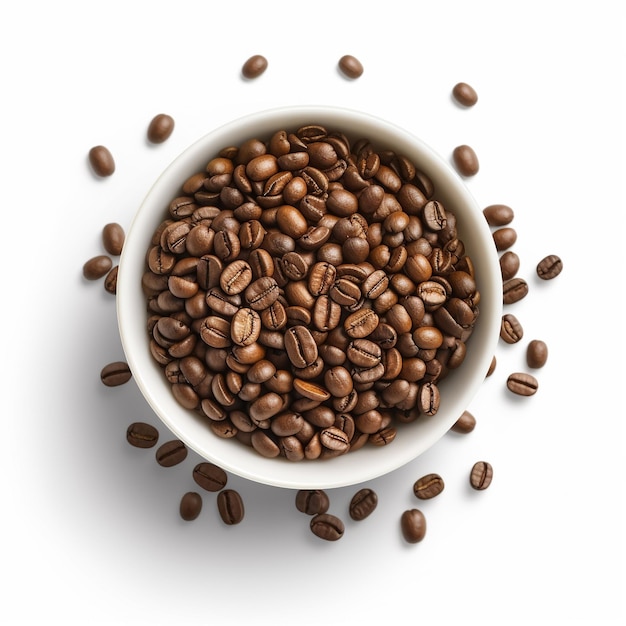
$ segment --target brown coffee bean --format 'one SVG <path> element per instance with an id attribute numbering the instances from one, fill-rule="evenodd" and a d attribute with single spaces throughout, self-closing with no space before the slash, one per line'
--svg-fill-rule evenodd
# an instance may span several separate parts
<path id="1" fill-rule="evenodd" d="M 136 422 L 129 425 L 126 435 L 128 443 L 138 448 L 151 448 L 155 446 L 158 440 L 159 436 L 158 430 L 152 425 L 142 422 Z"/>
<path id="2" fill-rule="evenodd" d="M 378 503 L 378 497 L 375 491 L 370 488 L 362 488 L 355 493 L 349 504 L 349 514 L 352 519 L 356 521 L 362 521 L 371 515 L 376 508 Z"/>
<path id="3" fill-rule="evenodd" d="M 244 307 L 236 312 L 231 321 L 230 328 L 230 333 L 233 343 L 242 346 L 249 346 L 255 343 L 259 338 L 262 326 L 261 317 L 258 312 L 250 308 Z"/>
<path id="4" fill-rule="evenodd" d="M 117 281 L 119 266 L 115 265 L 110 270 L 105 277 L 104 282 L 104 287 L 107 292 L 115 295 L 117 288 Z"/>
<path id="5" fill-rule="evenodd" d="M 310 528 L 314 535 L 315 535 L 321 539 L 329 541 L 334 541 L 338 540 L 344 535 L 345 527 L 340 518 L 328 513 L 322 513 L 316 515 L 311 519 Z"/>
<path id="6" fill-rule="evenodd" d="M 469 478 L 471 487 L 477 490 L 485 490 L 490 486 L 493 476 L 493 469 L 489 462 L 481 461 L 475 463 L 472 468 L 470 474 L 470 478 Z"/>
<path id="7" fill-rule="evenodd" d="M 170 115 L 164 114 L 157 114 L 149 123 L 147 131 L 147 138 L 151 143 L 158 144 L 165 142 L 172 134 L 175 125 L 174 120 Z"/>
<path id="8" fill-rule="evenodd" d="M 227 525 L 234 525 L 238 524 L 243 520 L 245 512 L 243 501 L 240 494 L 236 491 L 231 489 L 224 489 L 217 494 L 217 505 L 219 514 L 223 522 Z"/>
<path id="9" fill-rule="evenodd" d="M 419 499 L 423 500 L 430 499 L 440 494 L 444 488 L 444 482 L 440 475 L 435 473 L 431 473 L 421 477 L 414 483 L 413 490 L 415 496 Z"/>
<path id="10" fill-rule="evenodd" d="M 157 449 L 155 457 L 158 464 L 163 467 L 172 467 L 184 461 L 188 454 L 188 450 L 185 444 L 181 440 L 175 439 L 164 443 Z"/>
<path id="11" fill-rule="evenodd" d="M 538 391 L 538 382 L 536 378 L 530 374 L 522 372 L 510 374 L 507 380 L 507 388 L 514 394 L 522 396 L 532 396 Z"/>
<path id="12" fill-rule="evenodd" d="M 519 277 L 515 277 L 508 280 L 503 283 L 503 304 L 512 304 L 524 298 L 528 293 L 529 287 L 527 282 L 523 279 Z"/>
<path id="13" fill-rule="evenodd" d="M 101 371 L 100 376 L 102 382 L 105 386 L 112 387 L 119 386 L 128 382 L 132 378 L 132 373 L 127 363 L 123 361 L 115 361 L 117 362 L 112 362 L 104 366 Z"/>
<path id="14" fill-rule="evenodd" d="M 379 317 L 372 309 L 362 309 L 353 313 L 346 318 L 344 322 L 344 328 L 347 335 L 353 339 L 364 338 L 371 334 L 375 330 L 379 323 Z"/>
<path id="15" fill-rule="evenodd" d="M 465 434 L 469 433 L 473 431 L 476 425 L 476 419 L 470 412 L 466 410 L 453 425 L 451 428 L 452 431 L 459 433 Z"/>
<path id="16" fill-rule="evenodd" d="M 336 366 L 327 370 L 324 375 L 324 383 L 325 387 L 331 394 L 333 396 L 338 398 L 346 396 L 351 393 L 353 386 L 353 382 L 349 371 L 342 366 Z"/>
<path id="17" fill-rule="evenodd" d="M 310 490 L 299 490 L 296 494 L 295 502 L 297 510 L 308 515 L 315 515 L 322 514 L 327 512 L 330 504 L 328 494 L 323 490 L 314 489 Z"/>
<path id="18" fill-rule="evenodd" d="M 517 241 L 517 232 L 512 227 L 503 227 L 496 230 L 491 234 L 497 250 L 502 251 L 511 247 Z"/>
<path id="19" fill-rule="evenodd" d="M 512 208 L 506 205 L 500 204 L 493 204 L 495 205 L 490 205 L 483 209 L 483 213 L 489 225 L 494 227 L 505 226 L 512 222 L 514 217 L 514 212 Z"/>
<path id="20" fill-rule="evenodd" d="M 201 462 L 194 467 L 192 474 L 194 481 L 202 488 L 210 492 L 218 492 L 226 486 L 228 478 L 226 472 L 220 467 L 210 462 Z"/>
<path id="21" fill-rule="evenodd" d="M 418 543 L 424 539 L 426 532 L 426 520 L 424 515 L 419 509 L 411 509 L 403 512 L 400 519 L 401 529 L 404 540 L 409 543 Z"/>
<path id="22" fill-rule="evenodd" d="M 523 327 L 517 318 L 511 314 L 504 314 L 501 319 L 500 336 L 507 344 L 514 344 L 520 341 L 523 337 Z"/>
<path id="23" fill-rule="evenodd" d="M 486 376 L 487 377 L 491 376 L 494 372 L 496 368 L 497 364 L 497 357 L 493 356 L 488 369 Z"/>
<path id="24" fill-rule="evenodd" d="M 453 161 L 458 171 L 464 176 L 472 176 L 478 173 L 479 169 L 479 162 L 476 154 L 472 148 L 467 145 L 459 145 L 453 151 Z"/>
<path id="25" fill-rule="evenodd" d="M 318 356 L 318 350 L 317 345 L 307 326 L 297 325 L 289 328 L 285 334 L 285 349 L 292 364 L 297 368 L 304 368 L 314 363 Z"/>
<path id="26" fill-rule="evenodd" d="M 543 340 L 534 340 L 530 341 L 527 347 L 526 357 L 528 366 L 531 368 L 535 369 L 543 367 L 547 361 L 548 355 L 548 349 L 546 344 Z"/>
<path id="27" fill-rule="evenodd" d="M 125 233 L 123 227 L 117 223 L 108 223 L 103 227 L 102 234 L 102 238 L 104 247 L 107 252 L 112 255 L 117 256 L 121 254 L 125 238 Z"/>
<path id="28" fill-rule="evenodd" d="M 364 69 L 362 63 L 355 57 L 351 55 L 344 55 L 339 59 L 338 66 L 342 73 L 347 77 L 353 79 L 359 78 L 363 73 Z"/>
<path id="29" fill-rule="evenodd" d="M 107 147 L 99 145 L 91 148 L 88 155 L 90 165 L 95 174 L 101 177 L 107 177 L 112 175 L 115 170 L 115 163 L 112 154 Z"/>
<path id="30" fill-rule="evenodd" d="M 187 492 L 182 496 L 179 507 L 179 512 L 182 519 L 186 521 L 194 521 L 199 515 L 202 508 L 202 497 L 196 492 Z"/>
<path id="31" fill-rule="evenodd" d="M 113 265 L 111 258 L 106 255 L 98 255 L 88 260 L 83 266 L 82 272 L 84 277 L 88 280 L 96 280 L 106 275 L 111 269 Z"/>
<path id="32" fill-rule="evenodd" d="M 453 87 L 452 94 L 458 103 L 466 107 L 470 107 L 476 104 L 478 100 L 478 95 L 474 88 L 467 83 L 463 82 L 459 82 Z"/>
<path id="33" fill-rule="evenodd" d="M 563 268 L 562 260 L 556 255 L 548 255 L 539 262 L 536 268 L 536 272 L 539 278 L 546 280 L 551 280 L 560 274 Z"/>
<path id="34" fill-rule="evenodd" d="M 514 252 L 509 250 L 502 254 L 499 261 L 500 263 L 501 273 L 503 281 L 507 281 L 516 276 L 517 273 L 520 267 L 520 260 L 518 255 Z"/>
<path id="35" fill-rule="evenodd" d="M 246 60 L 242 67 L 241 71 L 243 76 L 248 79 L 255 79 L 265 72 L 268 66 L 268 60 L 262 55 L 257 55 L 252 56 Z"/>

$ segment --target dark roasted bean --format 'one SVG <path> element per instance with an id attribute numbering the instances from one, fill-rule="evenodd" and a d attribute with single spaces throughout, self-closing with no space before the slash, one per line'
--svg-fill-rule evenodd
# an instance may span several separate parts
<path id="1" fill-rule="evenodd" d="M 112 387 L 119 386 L 128 382 L 132 378 L 132 373 L 127 363 L 123 361 L 115 361 L 117 362 L 112 362 L 104 366 L 101 371 L 100 376 L 102 382 L 105 386 Z"/>
<path id="2" fill-rule="evenodd" d="M 424 539 L 426 532 L 426 520 L 424 515 L 419 509 L 411 509 L 405 511 L 401 516 L 400 522 L 402 534 L 406 542 L 411 543 L 418 543 Z"/>
<path id="3" fill-rule="evenodd" d="M 327 512 L 330 504 L 328 494 L 323 490 L 313 489 L 311 490 L 299 490 L 296 494 L 295 502 L 296 507 L 299 511 L 308 515 L 315 515 L 322 514 Z"/>
<path id="4" fill-rule="evenodd" d="M 563 268 L 562 260 L 556 255 L 548 255 L 539 262 L 536 268 L 536 272 L 539 278 L 546 280 L 551 280 L 560 274 Z"/>
<path id="5" fill-rule="evenodd" d="M 312 532 L 318 537 L 324 540 L 331 541 L 339 540 L 343 536 L 345 529 L 343 522 L 337 517 L 328 513 L 323 513 L 315 515 L 311 520 L 310 527 Z"/>
<path id="6" fill-rule="evenodd" d="M 470 473 L 470 485 L 476 490 L 485 490 L 490 486 L 493 476 L 493 470 L 491 464 L 485 461 L 475 462 Z"/>
<path id="7" fill-rule="evenodd" d="M 230 489 L 224 489 L 217 494 L 217 505 L 219 514 L 223 522 L 227 525 L 234 525 L 238 524 L 243 520 L 245 512 L 243 502 L 241 496 L 237 491 Z"/>
<path id="8" fill-rule="evenodd" d="M 414 495 L 419 499 L 423 500 L 430 499 L 440 494 L 444 488 L 444 482 L 440 475 L 435 473 L 431 473 L 421 477 L 414 483 L 413 488 Z"/>
<path id="9" fill-rule="evenodd" d="M 140 448 L 151 448 L 155 446 L 158 440 L 159 436 L 158 430 L 153 426 L 143 422 L 136 422 L 129 425 L 127 429 L 126 437 L 128 442 L 135 447 Z"/>

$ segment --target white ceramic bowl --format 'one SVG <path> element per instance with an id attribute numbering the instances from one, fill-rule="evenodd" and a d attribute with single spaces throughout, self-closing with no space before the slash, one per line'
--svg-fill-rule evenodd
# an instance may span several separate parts
<path id="1" fill-rule="evenodd" d="M 462 180 L 447 162 L 415 136 L 391 123 L 362 112 L 327 106 L 300 106 L 261 111 L 231 122 L 211 132 L 186 149 L 160 176 L 148 193 L 129 228 L 120 262 L 117 289 L 117 316 L 124 352 L 135 381 L 148 403 L 171 432 L 204 458 L 239 476 L 265 484 L 294 489 L 334 488 L 360 483 L 391 472 L 417 457 L 441 438 L 468 406 L 484 379 L 494 353 L 499 333 L 502 306 L 501 277 L 497 254 L 490 231 L 482 213 Z M 148 346 L 146 300 L 141 287 L 146 254 L 155 228 L 165 218 L 170 201 L 178 195 L 181 184 L 193 173 L 203 170 L 207 162 L 226 146 L 236 145 L 252 137 L 264 139 L 278 129 L 294 129 L 313 122 L 343 132 L 353 138 L 368 137 L 376 146 L 391 148 L 413 160 L 434 182 L 437 198 L 456 215 L 459 234 L 474 265 L 478 287 L 481 296 L 479 317 L 468 343 L 466 360 L 441 383 L 441 405 L 435 417 L 421 417 L 413 423 L 402 425 L 395 440 L 389 445 L 382 447 L 367 445 L 359 450 L 330 460 L 293 462 L 280 458 L 266 458 L 239 442 L 217 437 L 195 412 L 182 408 L 175 399 L 161 367 L 153 360 Z"/>

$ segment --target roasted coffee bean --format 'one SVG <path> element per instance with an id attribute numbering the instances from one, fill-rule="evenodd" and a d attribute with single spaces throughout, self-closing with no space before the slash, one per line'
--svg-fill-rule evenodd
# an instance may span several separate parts
<path id="1" fill-rule="evenodd" d="M 127 363 L 123 361 L 115 361 L 117 362 L 112 362 L 104 366 L 101 371 L 100 376 L 102 382 L 105 386 L 112 387 L 123 385 L 131 379 L 132 373 Z"/>
<path id="2" fill-rule="evenodd" d="M 523 278 L 515 277 L 504 282 L 503 287 L 503 304 L 512 304 L 524 298 L 528 293 L 529 287 L 527 282 Z"/>
<path id="3" fill-rule="evenodd" d="M 516 276 L 517 273 L 520 267 L 520 260 L 518 255 L 514 252 L 509 250 L 502 254 L 499 261 L 500 263 L 501 273 L 503 281 L 507 281 Z"/>
<path id="4" fill-rule="evenodd" d="M 517 318 L 512 314 L 503 314 L 501 321 L 500 336 L 507 344 L 514 344 L 520 341 L 523 337 L 523 327 Z"/>
<path id="5" fill-rule="evenodd" d="M 105 277 L 104 282 L 104 287 L 107 292 L 115 295 L 117 290 L 117 281 L 119 266 L 115 265 L 110 270 Z"/>
<path id="6" fill-rule="evenodd" d="M 444 488 L 444 482 L 440 475 L 435 473 L 431 473 L 421 477 L 414 483 L 413 488 L 414 495 L 419 499 L 423 500 L 430 499 L 440 494 Z"/>
<path id="7" fill-rule="evenodd" d="M 493 239 L 497 250 L 500 251 L 506 250 L 512 246 L 517 240 L 517 232 L 512 228 L 507 226 L 495 230 L 492 234 Z"/>
<path id="8" fill-rule="evenodd" d="M 315 515 L 327 513 L 330 504 L 328 495 L 324 490 L 316 489 L 312 489 L 310 490 L 301 490 L 297 491 L 295 499 L 296 508 L 301 512 L 310 515 Z"/>
<path id="9" fill-rule="evenodd" d="M 349 504 L 349 514 L 352 519 L 356 521 L 361 521 L 367 518 L 376 509 L 378 502 L 378 497 L 376 492 L 370 488 L 362 488 L 355 493 Z"/>
<path id="10" fill-rule="evenodd" d="M 185 444 L 181 440 L 175 439 L 164 443 L 157 449 L 155 457 L 158 464 L 163 467 L 171 467 L 176 465 L 185 460 L 188 454 L 188 450 Z"/>
<path id="11" fill-rule="evenodd" d="M 492 375 L 496 368 L 497 364 L 497 357 L 493 356 L 488 369 L 486 376 L 488 377 Z"/>
<path id="12" fill-rule="evenodd" d="M 273 277 L 267 276 L 263 276 L 250 284 L 246 289 L 244 295 L 245 300 L 249 303 L 249 307 L 257 311 L 261 311 L 272 305 L 278 298 L 280 294 L 278 285 Z"/>
<path id="13" fill-rule="evenodd" d="M 351 393 L 353 386 L 353 382 L 349 371 L 342 366 L 336 366 L 327 370 L 324 375 L 324 383 L 325 387 L 334 397 L 338 398 L 346 396 Z"/>
<path id="14" fill-rule="evenodd" d="M 483 213 L 489 225 L 494 227 L 505 226 L 512 222 L 514 217 L 514 213 L 513 209 L 506 205 L 500 204 L 493 204 L 495 205 L 490 205 L 483 209 Z"/>
<path id="15" fill-rule="evenodd" d="M 234 525 L 238 524 L 243 520 L 245 512 L 243 501 L 240 494 L 236 491 L 232 489 L 224 489 L 217 494 L 217 505 L 219 514 L 223 522 L 227 525 Z"/>
<path id="16" fill-rule="evenodd" d="M 327 513 L 316 514 L 311 520 L 310 525 L 312 533 L 321 539 L 329 541 L 334 541 L 338 540 L 343 536 L 345 529 L 344 523 L 337 516 Z"/>
<path id="17" fill-rule="evenodd" d="M 202 488 L 210 492 L 218 492 L 226 486 L 228 478 L 226 472 L 220 467 L 210 462 L 201 462 L 194 467 L 192 474 L 194 481 Z"/>
<path id="18" fill-rule="evenodd" d="M 424 539 L 426 532 L 426 520 L 424 515 L 419 509 L 409 509 L 402 513 L 400 520 L 401 530 L 404 540 L 409 543 L 418 543 Z"/>
<path id="19" fill-rule="evenodd" d="M 106 255 L 98 255 L 88 260 L 83 266 L 82 272 L 84 277 L 88 280 L 96 280 L 106 275 L 111 269 L 113 265 L 111 258 Z"/>
<path id="20" fill-rule="evenodd" d="M 547 361 L 548 355 L 548 349 L 546 344 L 543 340 L 534 340 L 530 341 L 527 347 L 526 357 L 527 363 L 530 368 L 537 369 L 543 367 Z"/>
<path id="21" fill-rule="evenodd" d="M 539 262 L 536 268 L 536 272 L 539 278 L 546 280 L 551 280 L 560 274 L 563 268 L 562 260 L 556 255 L 548 255 Z"/>
<path id="22" fill-rule="evenodd" d="M 250 308 L 244 307 L 236 312 L 231 321 L 230 328 L 230 335 L 233 343 L 242 346 L 248 346 L 254 344 L 259 338 L 262 324 L 261 317 L 258 312 Z"/>
<path id="23" fill-rule="evenodd" d="M 155 446 L 158 440 L 159 436 L 158 430 L 152 425 L 142 422 L 136 422 L 129 425 L 126 435 L 127 441 L 133 446 L 139 448 L 151 448 Z"/>
<path id="24" fill-rule="evenodd" d="M 472 413 L 466 410 L 463 413 L 453 425 L 451 428 L 452 431 L 463 434 L 467 434 L 473 431 L 476 425 L 476 420 Z"/>
<path id="25" fill-rule="evenodd" d="M 459 145 L 453 151 L 453 160 L 456 167 L 460 174 L 464 176 L 472 176 L 478 173 L 479 169 L 479 163 L 477 155 L 471 147 L 467 145 Z"/>
<path id="26" fill-rule="evenodd" d="M 170 115 L 164 114 L 157 114 L 149 123 L 147 131 L 147 138 L 151 143 L 158 144 L 165 142 L 171 135 L 174 129 L 175 124 L 174 120 Z"/>
<path id="27" fill-rule="evenodd" d="M 483 461 L 474 463 L 470 473 L 470 486 L 476 490 L 485 490 L 490 486 L 493 476 L 493 469 L 490 463 Z"/>
<path id="28" fill-rule="evenodd" d="M 344 328 L 347 335 L 353 339 L 364 338 L 371 334 L 377 327 L 379 323 L 379 317 L 372 309 L 362 309 L 349 315 L 344 322 Z"/>
<path id="29" fill-rule="evenodd" d="M 108 223 L 103 227 L 102 234 L 102 239 L 105 250 L 111 255 L 118 256 L 121 254 L 123 245 L 125 240 L 125 232 L 121 225 L 117 223 Z"/>
<path id="30" fill-rule="evenodd" d="M 466 107 L 470 107 L 476 104 L 478 100 L 478 95 L 474 88 L 467 83 L 463 82 L 459 82 L 453 87 L 452 94 L 458 103 Z"/>
<path id="31" fill-rule="evenodd" d="M 179 512 L 182 519 L 186 521 L 193 521 L 199 516 L 202 508 L 202 497 L 196 492 L 186 492 L 181 499 L 179 507 Z"/>
<path id="32" fill-rule="evenodd" d="M 89 162 L 93 171 L 97 176 L 104 177 L 111 176 L 115 170 L 115 164 L 114 159 L 109 149 L 102 145 L 98 145 L 91 148 L 88 154 Z"/>
<path id="33" fill-rule="evenodd" d="M 339 59 L 338 66 L 341 72 L 347 77 L 351 79 L 359 78 L 363 73 L 364 69 L 362 63 L 355 57 L 351 55 L 344 55 Z"/>
<path id="34" fill-rule="evenodd" d="M 289 328 L 285 334 L 285 349 L 292 364 L 297 368 L 304 368 L 314 363 L 318 356 L 318 350 L 317 345 L 307 326 L 297 325 Z"/>
<path id="35" fill-rule="evenodd" d="M 242 67 L 241 71 L 243 76 L 248 79 L 255 79 L 265 72 L 268 66 L 268 60 L 262 55 L 257 54 L 252 56 L 246 60 Z"/>
<path id="36" fill-rule="evenodd" d="M 538 391 L 538 382 L 536 378 L 530 374 L 522 372 L 510 374 L 507 380 L 507 388 L 514 394 L 522 396 L 532 396 Z"/>

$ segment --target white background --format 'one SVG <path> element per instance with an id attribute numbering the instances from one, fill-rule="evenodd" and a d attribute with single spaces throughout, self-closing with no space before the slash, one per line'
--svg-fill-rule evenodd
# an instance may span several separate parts
<path id="1" fill-rule="evenodd" d="M 0 509 L 1 612 L 3 624 L 331 624 L 367 622 L 434 624 L 624 624 L 624 233 L 624 24 L 617 1 L 433 2 L 160 2 L 58 2 L 4 2 L 0 10 L 2 283 L 2 433 Z M 133 383 L 114 389 L 103 387 L 98 374 L 105 363 L 123 358 L 112 295 L 81 277 L 82 263 L 103 251 L 100 235 L 103 224 L 114 220 L 126 227 L 157 174 L 192 141 L 221 124 L 255 110 L 291 104 L 337 104 L 379 115 L 418 135 L 448 159 L 457 144 L 474 146 L 482 168 L 467 184 L 481 206 L 502 202 L 514 208 L 522 277 L 529 281 L 530 295 L 511 309 L 526 330 L 522 344 L 497 346 L 498 365 L 469 408 L 479 423 L 469 436 L 447 435 L 420 459 L 369 484 L 379 494 L 379 507 L 360 524 L 348 519 L 347 504 L 358 486 L 331 491 L 331 512 L 345 519 L 345 537 L 332 544 L 310 534 L 309 519 L 294 508 L 294 492 L 228 477 L 245 501 L 246 517 L 239 526 L 227 527 L 218 519 L 214 494 L 204 493 L 204 508 L 198 520 L 186 524 L 177 515 L 180 496 L 192 488 L 193 455 L 176 468 L 160 468 L 151 452 L 130 447 L 124 438 L 127 425 L 139 419 L 160 425 Z M 509 372 L 525 369 L 525 346 L 532 337 L 548 342 L 548 365 L 536 372 L 541 388 L 533 398 L 514 398 L 504 387 Z M 398 527 L 402 511 L 420 507 L 428 519 L 427 537 L 417 546 L 404 543 Z M 108 180 L 94 177 L 87 166 L 87 151 L 98 143 L 110 147 L 118 169 Z M 440 472 L 447 485 L 440 497 L 420 504 L 411 493 L 414 480 L 428 472 Z M 148 121 L 162 111 L 176 118 L 175 134 L 163 145 L 149 145 L 144 137 Z M 495 477 L 489 490 L 475 493 L 467 486 L 468 471 L 476 460 L 489 460 Z M 564 272 L 552 282 L 538 281 L 533 268 L 546 253 L 562 256 Z M 254 82 L 241 80 L 241 63 L 257 52 L 269 58 L 268 72 Z M 456 107 L 449 94 L 456 81 L 472 83 L 480 97 L 473 109 Z M 344 80 L 335 67 L 342 54 L 356 55 L 366 71 L 357 81 Z"/>

